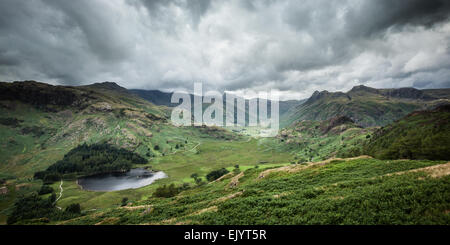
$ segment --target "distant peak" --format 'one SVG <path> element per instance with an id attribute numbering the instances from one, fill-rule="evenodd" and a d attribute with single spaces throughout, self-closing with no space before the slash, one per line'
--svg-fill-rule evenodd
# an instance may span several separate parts
<path id="1" fill-rule="evenodd" d="M 354 86 L 349 92 L 356 92 L 361 91 L 374 93 L 378 93 L 378 90 L 374 88 L 363 85 L 356 85 L 358 86 Z"/>
<path id="2" fill-rule="evenodd" d="M 95 83 L 91 85 L 89 85 L 87 86 L 98 88 L 113 90 L 127 90 L 116 83 L 114 82 L 105 81 L 107 82 Z"/>
<path id="3" fill-rule="evenodd" d="M 120 87 L 117 83 L 113 82 L 105 81 L 106 82 L 98 83 L 93 84 L 95 85 L 95 84 L 107 86 Z"/>

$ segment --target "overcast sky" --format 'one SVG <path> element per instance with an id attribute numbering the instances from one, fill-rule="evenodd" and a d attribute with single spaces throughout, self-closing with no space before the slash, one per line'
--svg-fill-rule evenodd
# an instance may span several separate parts
<path id="1" fill-rule="evenodd" d="M 167 91 L 177 89 L 193 90 L 193 82 L 203 82 L 205 88 L 223 91 L 239 91 L 249 95 L 253 91 L 280 90 L 283 99 L 301 99 L 310 96 L 315 90 L 346 91 L 356 85 L 363 84 L 378 88 L 412 86 L 418 88 L 435 88 L 450 87 L 450 1 L 414 0 L 351 0 L 347 1 L 313 0 L 309 1 L 241 0 L 189 0 L 0 0 L 0 81 L 35 80 L 54 84 L 73 85 L 89 84 L 94 82 L 113 81 L 127 88 L 158 89 Z"/>

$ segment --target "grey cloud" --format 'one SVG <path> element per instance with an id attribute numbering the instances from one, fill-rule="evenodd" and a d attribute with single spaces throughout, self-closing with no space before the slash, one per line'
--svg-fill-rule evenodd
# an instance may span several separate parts
<path id="1" fill-rule="evenodd" d="M 144 5 L 147 9 L 151 15 L 152 15 L 156 18 L 162 18 L 164 14 L 164 10 L 170 6 L 170 5 L 174 5 L 187 10 L 189 12 L 193 26 L 194 26 L 196 29 L 201 18 L 209 9 L 211 4 L 211 0 L 140 0 L 140 3 Z"/>
<path id="2" fill-rule="evenodd" d="M 389 27 L 401 28 L 408 25 L 421 25 L 430 27 L 437 23 L 448 20 L 450 11 L 450 2 L 443 0 L 431 0 L 427 1 L 419 0 L 399 0 L 395 1 L 385 0 L 379 1 L 365 1 L 358 7 L 354 8 L 350 8 L 346 16 L 346 23 L 348 23 L 348 28 L 351 34 L 356 35 L 370 36 L 370 35 L 385 31 Z"/>
<path id="3" fill-rule="evenodd" d="M 110 80 L 130 88 L 163 89 L 193 88 L 193 82 L 202 81 L 205 88 L 222 90 L 241 90 L 245 89 L 266 90 L 271 88 L 283 91 L 297 91 L 305 96 L 315 90 L 345 90 L 359 83 L 380 87 L 414 86 L 419 88 L 448 87 L 450 70 L 450 2 L 442 0 L 422 1 L 418 0 L 376 1 L 345 0 L 341 1 L 317 0 L 298 1 L 180 0 L 126 0 L 110 1 L 88 0 L 40 0 L 30 1 L 0 0 L 0 80 L 16 80 L 33 79 L 47 82 L 71 85 Z"/>

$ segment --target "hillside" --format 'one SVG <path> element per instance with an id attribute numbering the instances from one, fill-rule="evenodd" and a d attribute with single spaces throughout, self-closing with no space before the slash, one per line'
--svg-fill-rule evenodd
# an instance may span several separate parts
<path id="1" fill-rule="evenodd" d="M 415 112 L 384 127 L 363 127 L 353 116 L 339 115 L 323 120 L 302 120 L 292 123 L 273 138 L 251 138 L 217 127 L 173 127 L 168 120 L 171 108 L 164 105 L 156 105 L 118 85 L 110 82 L 75 87 L 50 85 L 31 81 L 0 84 L 0 136 L 2 140 L 0 151 L 0 179 L 4 194 L 0 194 L 0 223 L 11 222 L 17 224 L 353 224 L 448 224 L 448 187 L 449 183 L 447 158 L 449 114 L 448 106 L 441 106 L 433 110 Z M 341 100 L 349 96 L 361 102 L 358 108 L 364 108 L 362 101 L 376 101 L 373 107 L 380 108 L 383 103 L 405 103 L 409 106 L 435 106 L 445 102 L 442 92 L 421 93 L 414 90 L 374 90 L 363 87 L 346 93 L 317 93 L 306 102 L 306 106 L 314 106 L 318 101 Z M 155 171 L 162 171 L 168 176 L 141 188 L 107 192 L 82 190 L 76 178 L 97 173 L 124 171 L 132 168 L 143 168 Z M 283 109 L 286 113 L 303 106 L 300 101 L 288 101 Z M 415 158 L 428 160 L 389 160 L 400 158 Z M 388 160 L 371 159 L 363 153 Z M 211 176 L 220 177 L 216 181 Z"/>
<path id="2" fill-rule="evenodd" d="M 449 160 L 450 144 L 450 105 L 444 105 L 432 110 L 418 111 L 412 113 L 396 122 L 376 130 L 366 146 L 365 152 L 377 158 L 384 159 L 432 159 Z"/>
<path id="3" fill-rule="evenodd" d="M 219 180 L 206 185 L 192 187 L 170 198 L 151 197 L 146 200 L 139 201 L 125 207 L 113 208 L 96 212 L 86 212 L 83 216 L 64 221 L 56 221 L 55 224 L 146 224 L 161 225 L 174 224 L 231 225 L 284 224 L 326 224 L 330 225 L 349 224 L 450 224 L 448 213 L 450 206 L 450 188 L 449 163 L 443 162 L 398 160 L 394 161 L 384 161 L 363 157 L 351 159 L 337 159 L 329 161 L 293 165 L 269 169 L 251 168 L 241 172 L 231 173 Z"/>
<path id="4" fill-rule="evenodd" d="M 403 117 L 416 110 L 431 108 L 440 104 L 449 102 L 447 97 L 450 90 L 426 90 L 424 91 L 412 88 L 386 89 L 376 89 L 360 85 L 362 86 L 356 86 L 346 93 L 340 92 L 317 91 L 304 103 L 290 110 L 289 113 L 283 116 L 284 126 L 300 120 L 313 120 L 318 121 L 327 119 L 338 116 L 346 116 L 351 118 L 359 125 L 364 127 L 375 126 L 383 126 Z"/>
<path id="5" fill-rule="evenodd" d="M 179 104 L 177 103 L 171 103 L 171 98 L 173 93 L 168 93 L 157 90 L 149 90 L 131 89 L 130 91 L 135 94 L 148 101 L 156 105 L 161 105 L 171 107 L 177 106 Z"/>
<path id="6" fill-rule="evenodd" d="M 306 120 L 294 123 L 287 127 L 281 130 L 277 137 L 282 145 L 289 149 L 295 151 L 296 158 L 297 162 L 318 161 L 336 157 L 357 156 L 362 154 L 362 147 L 366 140 L 374 130 L 373 128 L 363 128 L 355 123 L 351 118 L 344 116 L 339 116 L 327 120 L 319 121 L 310 121 Z"/>

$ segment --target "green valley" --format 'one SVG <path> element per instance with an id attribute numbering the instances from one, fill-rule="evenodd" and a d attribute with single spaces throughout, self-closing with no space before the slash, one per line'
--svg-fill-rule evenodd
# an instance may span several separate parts
<path id="1" fill-rule="evenodd" d="M 86 86 L 55 86 L 32 81 L 8 83 L 0 83 L 0 176 L 2 191 L 0 195 L 0 223 L 17 224 L 449 224 L 450 182 L 448 159 L 450 133 L 447 90 L 384 89 L 380 90 L 359 86 L 346 93 L 316 92 L 306 101 L 291 101 L 280 103 L 281 129 L 276 137 L 267 138 L 254 136 L 259 129 L 194 126 L 174 127 L 169 120 L 173 107 L 167 94 L 160 92 L 130 91 L 111 82 L 99 83 Z M 77 178 L 99 174 L 125 172 L 136 168 L 165 173 L 167 177 L 139 188 L 114 191 L 91 191 L 81 188 Z"/>

